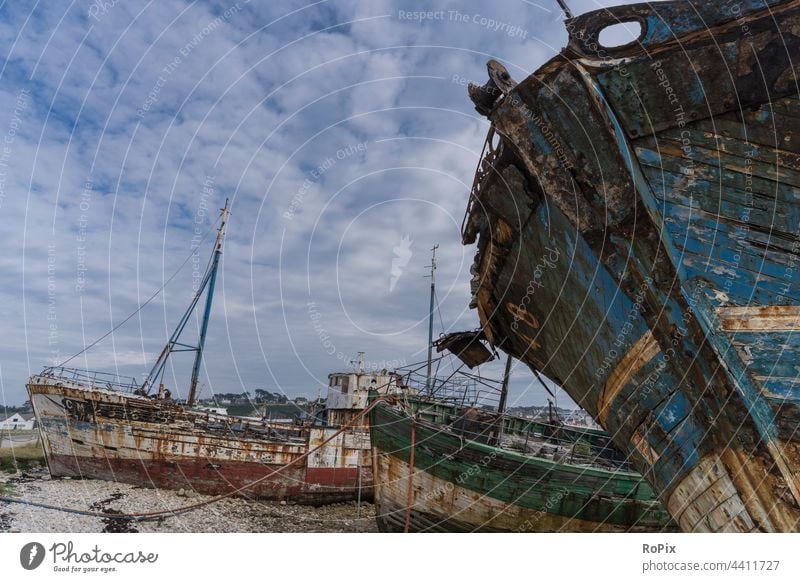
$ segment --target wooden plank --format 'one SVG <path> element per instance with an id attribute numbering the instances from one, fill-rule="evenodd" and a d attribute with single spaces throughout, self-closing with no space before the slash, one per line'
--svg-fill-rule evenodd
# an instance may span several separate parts
<path id="1" fill-rule="evenodd" d="M 630 382 L 632 376 L 640 370 L 660 352 L 660 348 L 651 331 L 647 330 L 633 345 L 622 358 L 608 377 L 598 400 L 597 408 L 598 412 L 597 417 L 601 425 L 605 425 L 611 405 L 624 386 Z"/>
<path id="2" fill-rule="evenodd" d="M 703 189 L 692 186 L 686 175 L 668 171 L 650 166 L 644 166 L 644 172 L 659 201 L 678 205 L 707 213 L 722 220 L 738 223 L 760 225 L 775 231 L 795 236 L 800 220 L 800 212 L 795 202 L 782 200 L 772 196 L 759 196 L 752 190 L 741 189 L 731 185 L 717 185 Z"/>
<path id="3" fill-rule="evenodd" d="M 702 459 L 698 465 L 676 486 L 667 503 L 668 508 L 684 531 L 742 531 L 741 527 L 733 529 L 727 519 L 722 520 L 716 515 L 710 515 L 709 510 L 718 504 L 720 499 L 734 502 L 729 507 L 744 519 L 744 530 L 749 531 L 756 526 L 749 517 L 744 504 L 738 495 L 737 490 L 724 464 L 718 455 L 712 454 Z"/>
<path id="4" fill-rule="evenodd" d="M 635 151 L 637 158 L 643 169 L 655 183 L 662 182 L 661 172 L 682 176 L 687 185 L 683 189 L 689 190 L 690 176 L 696 184 L 706 185 L 701 188 L 693 188 L 700 193 L 705 192 L 716 198 L 724 198 L 729 189 L 752 193 L 755 205 L 760 200 L 775 200 L 795 205 L 800 199 L 800 188 L 789 184 L 746 174 L 732 167 L 722 166 L 716 163 L 711 165 L 698 163 L 689 164 L 681 155 L 676 157 L 661 151 L 654 140 L 641 140 L 636 143 Z"/>
<path id="5" fill-rule="evenodd" d="M 789 185 L 796 188 L 800 186 L 800 171 L 790 165 L 782 166 L 767 162 L 728 154 L 712 148 L 692 144 L 686 149 L 680 141 L 658 138 L 657 153 L 660 157 L 663 164 L 677 169 L 685 173 L 692 171 L 695 166 L 700 165 L 721 167 L 735 171 L 745 176 L 750 176 Z"/>
<path id="6" fill-rule="evenodd" d="M 800 142 L 793 142 L 800 139 L 800 119 L 782 117 L 780 120 L 772 116 L 760 122 L 737 120 L 734 113 L 725 116 L 702 120 L 688 125 L 684 128 L 672 128 L 659 133 L 657 137 L 658 143 L 662 144 L 668 141 L 692 148 L 701 147 L 708 151 L 716 152 L 721 160 L 742 160 L 749 159 L 768 166 L 784 167 L 791 169 L 800 167 L 800 154 L 796 153 L 800 146 Z"/>
<path id="7" fill-rule="evenodd" d="M 735 331 L 800 331 L 800 305 L 774 305 L 772 306 L 744 306 L 722 307 L 717 310 L 719 318 L 721 329 L 728 332 Z"/>

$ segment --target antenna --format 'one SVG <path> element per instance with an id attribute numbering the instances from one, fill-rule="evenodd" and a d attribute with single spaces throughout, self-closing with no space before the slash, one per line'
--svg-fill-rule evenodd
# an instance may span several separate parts
<path id="1" fill-rule="evenodd" d="M 431 286 L 430 291 L 429 324 L 428 344 L 427 363 L 426 388 L 426 392 L 430 395 L 431 391 L 432 358 L 433 336 L 434 300 L 435 302 L 435 282 L 436 260 L 436 251 L 439 247 L 438 243 L 431 248 L 432 254 L 430 269 Z"/>
<path id="2" fill-rule="evenodd" d="M 572 19 L 573 15 L 570 9 L 566 3 L 566 0 L 557 0 L 557 2 L 565 14 L 566 18 L 568 19 Z"/>
<path id="3" fill-rule="evenodd" d="M 364 358 L 365 352 L 359 351 L 355 360 L 351 360 L 350 363 L 356 373 L 359 374 L 363 373 L 365 371 Z"/>

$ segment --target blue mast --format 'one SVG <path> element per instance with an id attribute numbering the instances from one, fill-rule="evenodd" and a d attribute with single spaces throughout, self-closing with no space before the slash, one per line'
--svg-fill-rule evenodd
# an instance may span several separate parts
<path id="1" fill-rule="evenodd" d="M 211 309 L 216 277 L 217 269 L 222 250 L 228 213 L 228 199 L 226 198 L 225 205 L 221 212 L 221 223 L 217 235 L 208 284 L 208 288 L 205 307 L 201 326 L 197 351 L 193 368 L 187 405 L 191 407 L 195 400 L 199 373 Z"/>

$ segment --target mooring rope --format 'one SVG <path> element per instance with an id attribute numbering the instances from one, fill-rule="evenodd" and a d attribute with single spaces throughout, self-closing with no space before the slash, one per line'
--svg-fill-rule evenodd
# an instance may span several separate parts
<path id="1" fill-rule="evenodd" d="M 310 449 L 290 462 L 281 466 L 277 469 L 249 484 L 213 498 L 179 508 L 153 512 L 131 513 L 126 514 L 95 512 L 35 502 L 4 496 L 0 496 L 0 502 L 13 503 L 64 512 L 107 519 L 121 519 L 139 521 L 145 521 L 183 514 L 234 496 L 267 479 L 282 472 L 289 467 L 306 458 L 326 445 L 347 430 L 354 428 L 355 424 L 365 416 L 381 401 L 391 401 L 395 397 L 386 395 L 378 397 L 364 409 L 338 430 L 315 447 Z"/>

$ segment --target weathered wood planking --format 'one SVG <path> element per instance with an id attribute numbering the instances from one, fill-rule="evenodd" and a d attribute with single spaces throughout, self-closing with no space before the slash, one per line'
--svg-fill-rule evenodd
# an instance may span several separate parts
<path id="1" fill-rule="evenodd" d="M 509 197 L 496 183 L 476 190 L 470 225 L 480 224 L 477 302 L 480 318 L 493 342 L 557 381 L 602 424 L 664 498 L 677 522 L 687 531 L 796 531 L 800 526 L 800 457 L 795 445 L 798 419 L 796 312 L 800 306 L 800 166 L 800 106 L 793 72 L 800 49 L 800 1 L 737 2 L 737 10 L 695 1 L 636 5 L 605 9 L 567 21 L 571 41 L 566 50 L 497 100 L 489 118 L 502 138 L 494 164 L 495 173 L 522 172 L 527 190 L 541 192 L 542 201 L 510 239 L 494 236 L 507 217 L 492 211 L 491 199 Z M 644 31 L 638 43 L 598 50 L 598 31 L 620 20 L 639 20 Z M 545 261 L 556 249 L 559 261 Z"/>
<path id="2" fill-rule="evenodd" d="M 649 486 L 638 474 L 555 461 L 483 444 L 454 435 L 446 414 L 433 414 L 425 410 L 414 412 L 420 417 L 413 423 L 407 410 L 381 402 L 371 413 L 370 422 L 378 525 L 382 531 L 402 531 L 410 509 L 410 531 L 560 531 L 583 532 L 668 531 L 675 527 Z M 597 432 L 585 431 L 586 445 L 600 436 Z M 410 465 L 413 429 L 415 434 L 413 471 Z M 408 504 L 409 486 L 412 492 L 410 508 Z M 529 424 L 527 430 L 532 432 L 538 428 Z"/>

